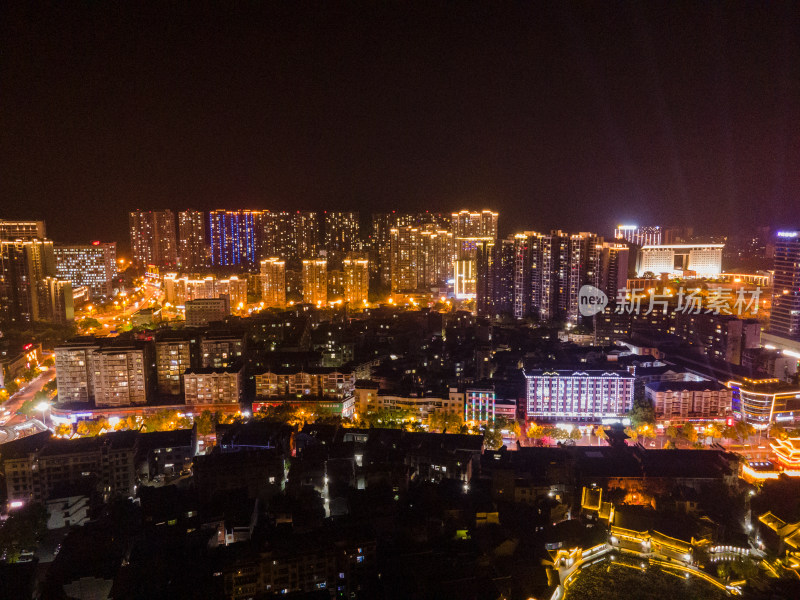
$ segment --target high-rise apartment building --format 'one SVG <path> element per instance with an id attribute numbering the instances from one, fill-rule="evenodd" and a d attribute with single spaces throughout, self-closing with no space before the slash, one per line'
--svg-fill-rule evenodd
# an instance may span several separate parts
<path id="1" fill-rule="evenodd" d="M 39 308 L 39 320 L 62 324 L 73 321 L 74 317 L 72 283 L 53 277 L 47 277 L 37 282 L 37 292 Z"/>
<path id="2" fill-rule="evenodd" d="M 307 259 L 312 259 L 318 255 L 320 225 L 317 212 L 306 212 L 298 211 L 295 215 L 295 230 L 297 253 L 298 258 L 302 260 Z"/>
<path id="3" fill-rule="evenodd" d="M 178 213 L 179 255 L 181 269 L 200 269 L 208 266 L 208 248 L 206 242 L 206 232 L 205 213 L 201 211 L 187 210 Z"/>
<path id="4" fill-rule="evenodd" d="M 351 304 L 358 305 L 366 304 L 368 300 L 369 284 L 369 260 L 352 254 L 347 256 L 343 262 L 343 266 L 345 283 L 345 290 L 344 297 L 345 301 Z"/>
<path id="5" fill-rule="evenodd" d="M 460 259 L 455 261 L 454 266 L 454 285 L 453 283 L 454 296 L 458 299 L 476 298 L 477 292 L 477 260 L 472 260 Z"/>
<path id="6" fill-rule="evenodd" d="M 292 265 L 298 260 L 296 232 L 296 213 L 285 212 L 265 212 L 263 216 L 264 242 L 264 256 L 274 256 Z"/>
<path id="7" fill-rule="evenodd" d="M 59 244 L 54 247 L 56 274 L 59 279 L 69 281 L 73 287 L 86 286 L 92 298 L 104 297 L 109 298 L 113 296 L 113 280 L 117 273 L 116 256 L 116 243 L 103 243 L 95 241 L 90 244 Z"/>
<path id="8" fill-rule="evenodd" d="M 650 245 L 658 245 L 662 244 L 663 238 L 663 231 L 661 226 L 648 226 L 640 227 L 636 225 L 619 225 L 615 230 L 614 237 L 618 240 L 622 240 L 639 246 Z"/>
<path id="9" fill-rule="evenodd" d="M 262 211 L 248 210 L 231 211 L 227 210 L 214 210 L 209 213 L 209 226 L 211 257 L 211 264 L 216 267 L 239 267 L 254 271 L 258 269 L 263 250 L 262 246 L 264 231 Z"/>
<path id="10" fill-rule="evenodd" d="M 775 335 L 800 341 L 800 231 L 779 231 L 775 239 L 773 293 L 769 332 Z"/>
<path id="11" fill-rule="evenodd" d="M 72 293 L 71 286 L 56 278 L 55 254 L 52 241 L 34 239 L 28 240 L 0 241 L 0 322 L 15 323 L 38 321 L 65 322 L 72 319 Z"/>
<path id="12" fill-rule="evenodd" d="M 392 292 L 415 292 L 419 286 L 420 266 L 420 231 L 417 227 L 405 226 L 400 226 L 390 229 L 390 256 L 391 288 Z"/>
<path id="13" fill-rule="evenodd" d="M 46 239 L 45 221 L 5 220 L 0 220 L 0 240 L 21 240 Z"/>
<path id="14" fill-rule="evenodd" d="M 371 263 L 378 274 L 381 284 L 386 285 L 391 285 L 391 230 L 397 226 L 396 217 L 394 213 L 377 213 L 372 215 L 372 228 L 369 241 L 369 248 Z"/>
<path id="15" fill-rule="evenodd" d="M 625 244 L 603 243 L 598 247 L 599 257 L 598 255 L 599 265 L 597 283 L 593 284 L 607 294 L 610 302 L 614 302 L 617 297 L 619 290 L 626 288 L 627 284 L 629 257 L 629 249 Z"/>
<path id="16" fill-rule="evenodd" d="M 262 299 L 266 307 L 272 307 L 283 308 L 286 304 L 286 265 L 285 261 L 275 257 L 260 261 L 261 265 L 259 279 Z"/>
<path id="17" fill-rule="evenodd" d="M 602 239 L 591 233 L 568 234 L 561 231 L 553 231 L 549 234 L 527 232 L 514 236 L 514 316 L 518 318 L 534 315 L 543 320 L 563 319 L 576 324 L 579 318 L 578 297 L 580 288 L 586 284 L 597 285 L 600 267 L 600 251 Z"/>
<path id="18" fill-rule="evenodd" d="M 182 376 L 192 365 L 192 344 L 190 339 L 166 339 L 157 341 L 155 345 L 157 389 L 159 393 L 176 396 L 181 394 L 183 390 L 182 383 Z"/>
<path id="19" fill-rule="evenodd" d="M 147 403 L 150 368 L 147 347 L 124 347 L 110 346 L 93 351 L 94 395 L 96 406 L 119 406 L 142 405 Z"/>
<path id="20" fill-rule="evenodd" d="M 444 285 L 452 277 L 455 254 L 454 238 L 452 232 L 435 228 L 431 225 L 426 225 L 419 231 L 419 251 L 420 285 L 428 288 Z"/>
<path id="21" fill-rule="evenodd" d="M 347 254 L 361 250 L 361 245 L 359 237 L 359 212 L 337 212 L 325 211 L 324 216 L 324 245 L 329 263 L 338 267 Z"/>
<path id="22" fill-rule="evenodd" d="M 176 229 L 174 213 L 170 210 L 154 211 L 137 211 L 129 212 L 129 224 L 133 262 L 143 267 L 154 265 L 161 268 L 175 268 L 178 264 L 178 250 L 176 238 Z"/>
<path id="23" fill-rule="evenodd" d="M 505 314 L 512 315 L 514 304 L 514 288 L 515 242 L 513 238 L 494 242 L 484 241 L 480 242 L 477 249 L 476 268 L 476 310 L 479 316 L 485 316 L 498 317 Z"/>
<path id="24" fill-rule="evenodd" d="M 309 304 L 327 304 L 327 259 L 303 259 L 302 264 L 303 298 L 303 302 Z"/>
<path id="25" fill-rule="evenodd" d="M 73 342 L 55 348 L 55 364 L 57 381 L 58 403 L 77 402 L 89 402 L 94 396 L 94 375 L 93 358 L 94 352 L 100 348 L 95 340 L 80 342 Z"/>
<path id="26" fill-rule="evenodd" d="M 457 213 L 453 213 L 451 217 L 451 227 L 455 242 L 457 259 L 462 260 L 475 260 L 478 242 L 482 240 L 494 241 L 497 237 L 498 225 L 498 213 L 487 210 L 479 212 L 472 212 L 465 209 Z"/>

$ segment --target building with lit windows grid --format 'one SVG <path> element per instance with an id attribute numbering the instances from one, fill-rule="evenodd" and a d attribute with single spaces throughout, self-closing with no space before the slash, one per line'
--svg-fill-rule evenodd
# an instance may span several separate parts
<path id="1" fill-rule="evenodd" d="M 86 286 L 89 290 L 92 298 L 103 297 L 111 297 L 113 293 L 113 278 L 117 275 L 116 260 L 116 243 L 103 243 L 95 241 L 90 244 L 80 244 L 58 245 L 54 247 L 56 270 L 57 277 L 62 280 L 70 281 L 73 287 Z"/>
<path id="2" fill-rule="evenodd" d="M 561 370 L 533 370 L 523 373 L 527 381 L 526 414 L 529 419 L 584 421 L 592 422 L 603 418 L 618 417 L 630 411 L 633 405 L 634 385 L 635 377 L 628 372 L 595 370 L 585 371 Z"/>

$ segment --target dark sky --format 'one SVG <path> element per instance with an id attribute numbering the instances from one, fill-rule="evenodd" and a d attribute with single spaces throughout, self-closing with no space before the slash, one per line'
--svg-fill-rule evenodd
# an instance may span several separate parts
<path id="1" fill-rule="evenodd" d="M 504 233 L 526 228 L 607 231 L 618 221 L 688 225 L 723 232 L 750 224 L 797 224 L 800 207 L 800 3 L 728 3 L 540 3 L 392 2 L 276 4 L 226 2 L 220 9 L 136 3 L 60 3 L 48 9 L 12 1 L 0 13 L 0 218 L 46 218 L 50 236 L 56 240 L 127 239 L 127 211 L 135 207 L 396 210 L 498 209 Z"/>

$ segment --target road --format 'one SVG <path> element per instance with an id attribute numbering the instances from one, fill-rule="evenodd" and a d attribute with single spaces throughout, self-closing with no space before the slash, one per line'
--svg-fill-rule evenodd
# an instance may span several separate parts
<path id="1" fill-rule="evenodd" d="M 56 375 L 55 368 L 51 367 L 42 373 L 14 395 L 0 407 L 0 425 L 9 427 L 21 424 L 29 419 L 25 416 L 15 414 L 25 401 L 32 400 L 36 393 L 40 391 L 46 384 L 54 379 Z M 4 411 L 10 411 L 7 416 Z M 33 415 L 40 418 L 42 415 Z"/>
<path id="2" fill-rule="evenodd" d="M 138 310 L 152 306 L 155 302 L 162 302 L 163 298 L 163 293 L 161 289 L 156 286 L 150 285 L 143 285 L 140 290 L 141 297 L 138 301 L 129 303 L 120 309 L 113 309 L 102 312 L 98 312 L 94 310 L 84 310 L 76 314 L 76 321 L 89 317 L 97 320 L 105 330 L 111 331 L 116 329 L 125 325 L 133 314 Z"/>

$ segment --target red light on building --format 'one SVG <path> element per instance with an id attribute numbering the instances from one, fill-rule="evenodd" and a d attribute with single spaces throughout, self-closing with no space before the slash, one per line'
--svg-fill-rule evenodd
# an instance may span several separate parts
<path id="1" fill-rule="evenodd" d="M 728 417 L 726 423 L 726 425 L 730 427 L 734 426 L 734 421 L 733 417 Z"/>
<path id="2" fill-rule="evenodd" d="M 91 242 L 93 246 L 98 246 L 100 245 L 100 241 L 96 240 Z"/>
<path id="3" fill-rule="evenodd" d="M 31 349 L 29 348 L 33 347 L 33 344 L 29 343 L 30 344 L 25 345 L 23 349 L 26 350 Z"/>

